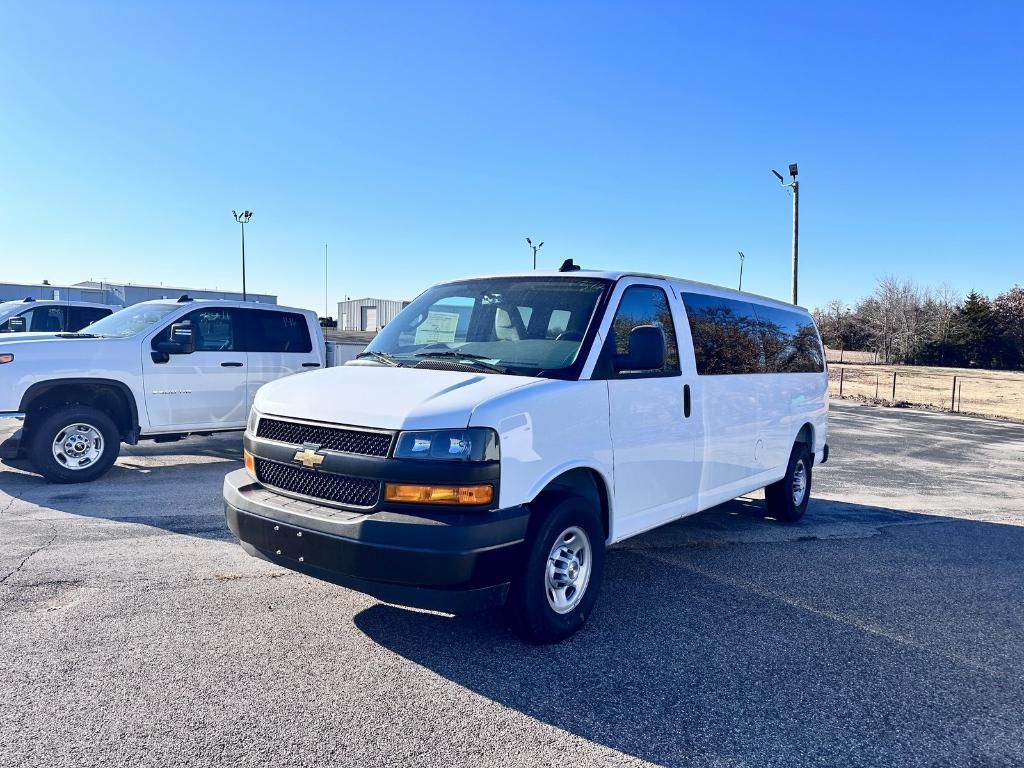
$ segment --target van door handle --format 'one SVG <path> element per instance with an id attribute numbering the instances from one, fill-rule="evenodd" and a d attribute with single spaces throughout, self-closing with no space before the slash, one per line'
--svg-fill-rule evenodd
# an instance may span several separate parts
<path id="1" fill-rule="evenodd" d="M 223 367 L 242 367 L 244 363 L 240 362 L 229 361 L 231 362 L 222 362 L 221 365 Z"/>
<path id="2" fill-rule="evenodd" d="M 321 367 L 320 366 L 320 364 L 316 362 L 304 362 L 306 363 L 302 363 L 302 367 L 307 368 Z"/>
<path id="3" fill-rule="evenodd" d="M 683 398 L 683 409 L 685 418 L 689 418 L 691 414 L 691 394 L 690 385 L 684 385 Z"/>

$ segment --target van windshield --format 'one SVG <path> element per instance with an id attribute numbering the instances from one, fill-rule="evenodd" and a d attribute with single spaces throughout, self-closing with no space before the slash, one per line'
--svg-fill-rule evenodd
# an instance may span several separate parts
<path id="1" fill-rule="evenodd" d="M 601 297 L 611 282 L 597 278 L 509 277 L 477 279 L 435 286 L 418 297 L 382 329 L 367 349 L 368 357 L 390 358 L 398 364 L 436 367 L 443 361 L 498 372 L 538 375 L 571 367 L 577 358 Z"/>
<path id="2" fill-rule="evenodd" d="M 152 303 L 148 302 L 127 307 L 111 314 L 87 326 L 82 332 L 105 337 L 124 338 L 135 335 L 149 328 L 170 313 L 182 305 L 177 303 Z"/>

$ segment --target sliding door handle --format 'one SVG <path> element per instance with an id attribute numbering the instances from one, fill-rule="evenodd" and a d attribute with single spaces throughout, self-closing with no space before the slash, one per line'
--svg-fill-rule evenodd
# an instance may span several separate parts
<path id="1" fill-rule="evenodd" d="M 691 393 L 690 384 L 685 384 L 683 392 L 683 410 L 685 418 L 689 418 L 691 414 Z"/>
<path id="2" fill-rule="evenodd" d="M 223 367 L 243 367 L 243 362 L 230 361 L 228 362 L 222 362 L 220 365 Z"/>
<path id="3" fill-rule="evenodd" d="M 320 364 L 317 362 L 304 362 L 306 363 L 302 363 L 302 367 L 307 368 L 313 368 L 320 367 Z"/>

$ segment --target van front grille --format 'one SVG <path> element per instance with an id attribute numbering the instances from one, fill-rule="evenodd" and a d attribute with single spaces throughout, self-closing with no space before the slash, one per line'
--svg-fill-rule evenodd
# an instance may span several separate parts
<path id="1" fill-rule="evenodd" d="M 387 457 L 391 446 L 392 434 L 375 432 L 288 421 L 265 417 L 260 417 L 258 424 L 256 436 L 261 438 L 298 445 L 315 444 L 324 449 L 355 454 L 378 457 Z"/>
<path id="2" fill-rule="evenodd" d="M 381 483 L 377 481 L 302 468 L 256 457 L 255 462 L 256 475 L 259 482 L 269 487 L 300 495 L 345 505 L 368 508 L 374 506 L 380 498 Z"/>

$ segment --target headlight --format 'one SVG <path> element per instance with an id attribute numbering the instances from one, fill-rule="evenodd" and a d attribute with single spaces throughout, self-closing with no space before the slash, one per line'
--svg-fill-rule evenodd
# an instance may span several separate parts
<path id="1" fill-rule="evenodd" d="M 394 458 L 478 462 L 499 460 L 498 436 L 494 430 L 487 428 L 469 428 L 458 430 L 419 431 L 400 433 L 394 453 Z"/>
<path id="2" fill-rule="evenodd" d="M 250 409 L 247 424 L 247 432 L 250 434 L 255 436 L 259 418 L 259 414 L 254 407 Z"/>

